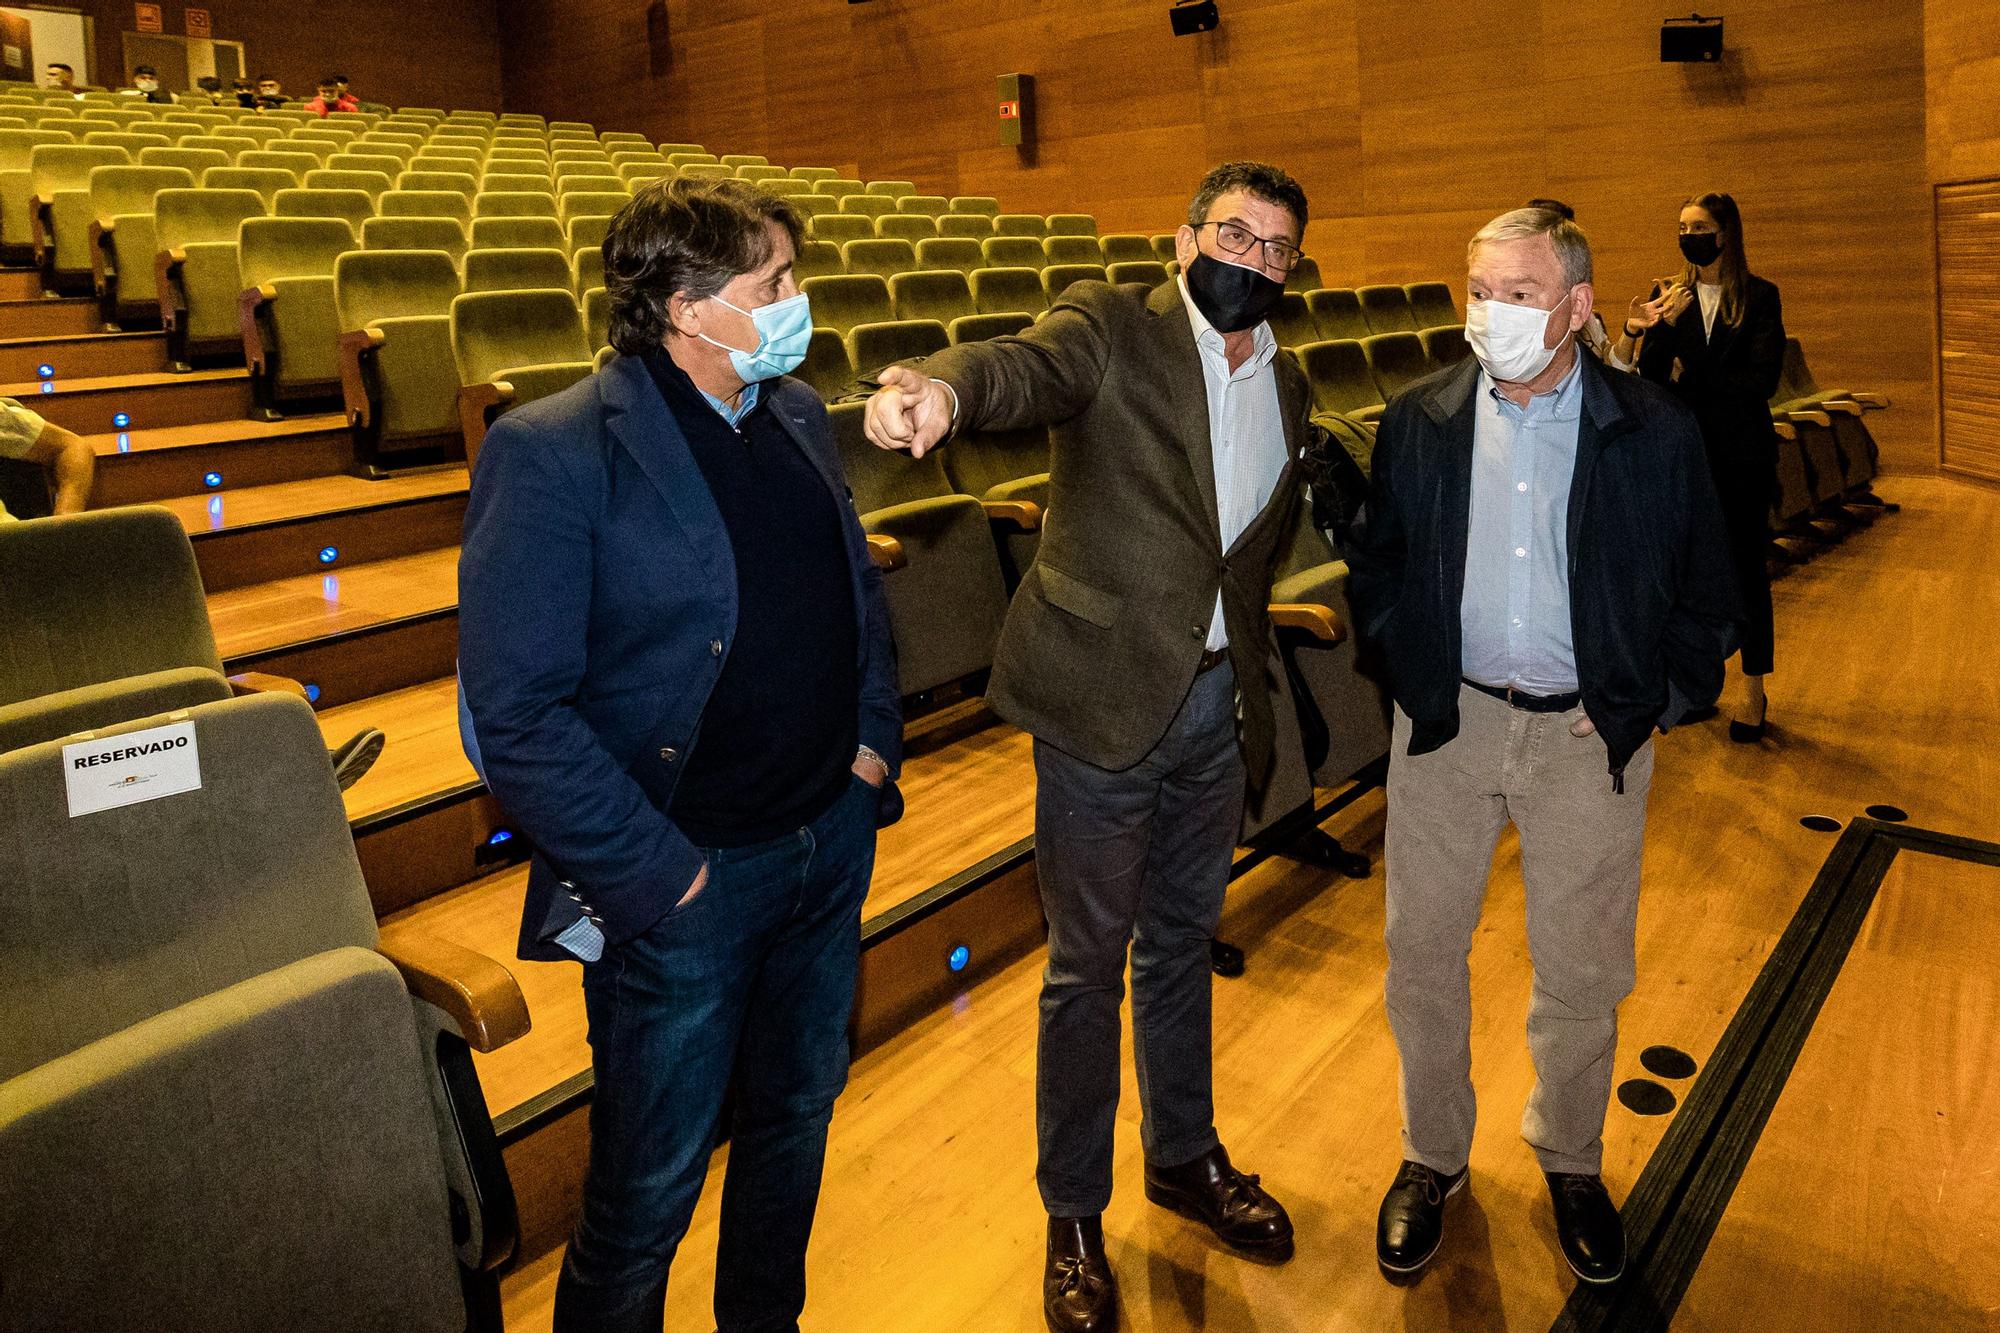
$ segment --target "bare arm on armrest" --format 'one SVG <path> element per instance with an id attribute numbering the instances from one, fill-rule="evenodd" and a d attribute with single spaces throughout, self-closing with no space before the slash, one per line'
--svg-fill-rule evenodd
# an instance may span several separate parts
<path id="1" fill-rule="evenodd" d="M 504 966 L 482 954 L 413 929 L 392 926 L 382 932 L 377 949 L 401 971 L 411 994 L 445 1012 L 474 1051 L 490 1052 L 526 1034 L 532 1027 L 525 999 L 515 978 Z"/>

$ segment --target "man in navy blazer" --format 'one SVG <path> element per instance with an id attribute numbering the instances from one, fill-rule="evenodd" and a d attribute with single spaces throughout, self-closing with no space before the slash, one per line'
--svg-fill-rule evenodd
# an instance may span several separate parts
<path id="1" fill-rule="evenodd" d="M 487 435 L 475 467 L 460 566 L 460 672 L 475 758 L 496 798 L 535 848 L 519 940 L 523 959 L 581 959 L 596 1082 L 584 1210 L 560 1274 L 555 1329 L 660 1329 L 668 1268 L 698 1198 L 727 1092 L 735 1094 L 714 1299 L 719 1329 L 793 1329 L 804 1302 L 804 1264 L 833 1100 L 844 1084 L 862 905 L 872 871 L 875 828 L 899 813 L 900 702 L 881 579 L 847 494 L 823 404 L 788 373 L 801 359 L 812 321 L 791 270 L 802 225 L 790 206 L 741 182 L 680 180 L 647 187 L 614 220 L 605 248 L 613 343 L 622 354 L 577 387 L 505 414 Z"/>

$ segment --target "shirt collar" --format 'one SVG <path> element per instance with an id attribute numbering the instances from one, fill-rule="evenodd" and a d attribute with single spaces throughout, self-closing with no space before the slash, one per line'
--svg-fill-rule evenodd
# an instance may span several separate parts
<path id="1" fill-rule="evenodd" d="M 1224 349 L 1223 336 L 1202 313 L 1190 294 L 1184 273 L 1176 275 L 1176 282 L 1190 321 L 1192 331 L 1197 345 L 1219 354 Z M 1260 321 L 1253 331 L 1254 351 L 1249 363 L 1258 368 L 1268 364 L 1275 356 L 1278 347 L 1267 321 Z"/>
<path id="2" fill-rule="evenodd" d="M 762 382 L 754 382 L 746 385 L 739 398 L 737 407 L 733 412 L 723 400 L 710 395 L 696 386 L 704 399 L 733 427 L 739 426 L 755 408 L 759 400 Z"/>
<path id="3" fill-rule="evenodd" d="M 1478 386 L 1496 406 L 1538 419 L 1561 422 L 1579 419 L 1581 411 L 1581 371 L 1583 358 L 1579 352 L 1570 370 L 1556 386 L 1547 392 L 1533 395 L 1526 407 L 1518 407 L 1500 393 L 1491 376 L 1482 367 Z"/>

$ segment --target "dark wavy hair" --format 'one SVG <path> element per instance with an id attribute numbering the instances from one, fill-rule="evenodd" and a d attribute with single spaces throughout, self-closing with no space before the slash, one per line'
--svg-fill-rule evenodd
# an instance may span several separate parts
<path id="1" fill-rule="evenodd" d="M 1233 191 L 1244 191 L 1266 202 L 1286 209 L 1295 220 L 1301 238 L 1308 223 L 1308 200 L 1303 188 L 1284 171 L 1274 166 L 1254 161 L 1235 161 L 1219 165 L 1205 175 L 1191 201 L 1188 214 L 1188 225 L 1196 227 L 1208 220 L 1208 213 L 1217 198 Z"/>
<path id="2" fill-rule="evenodd" d="M 610 341 L 620 354 L 638 355 L 661 345 L 670 329 L 669 302 L 678 293 L 691 300 L 714 296 L 735 277 L 757 269 L 771 260 L 774 244 L 768 223 L 777 223 L 790 236 L 795 253 L 804 235 L 802 218 L 783 198 L 765 193 L 748 182 L 725 178 L 665 178 L 642 187 L 614 218 L 602 246 L 610 314 Z"/>

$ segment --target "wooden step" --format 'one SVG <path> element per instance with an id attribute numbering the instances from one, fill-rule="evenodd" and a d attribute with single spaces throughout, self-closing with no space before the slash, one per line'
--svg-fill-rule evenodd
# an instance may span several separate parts
<path id="1" fill-rule="evenodd" d="M 336 572 L 301 575 L 212 594 L 208 599 L 210 618 L 226 668 L 231 672 L 254 670 L 288 677 L 313 685 L 318 707 L 331 708 L 452 674 L 457 644 L 456 589 L 457 547 L 450 547 L 345 567 Z"/>
<path id="2" fill-rule="evenodd" d="M 59 297 L 49 298 L 33 295 L 26 298 L 0 301 L 0 338 L 11 339 L 47 338 L 88 334 L 100 334 L 106 331 L 96 300 L 91 297 Z"/>
<path id="3" fill-rule="evenodd" d="M 227 491 L 345 473 L 355 464 L 351 434 L 341 413 L 295 417 L 275 424 L 240 419 L 147 430 L 117 431 L 86 436 L 100 460 L 92 501 L 95 507 L 152 502 L 212 490 Z M 207 486 L 210 475 L 217 477 L 217 486 Z"/>
<path id="4" fill-rule="evenodd" d="M 42 380 L 41 367 L 48 366 L 53 378 L 99 377 L 166 372 L 165 334 L 156 332 L 94 333 L 53 337 L 9 338 L 0 341 L 0 382 Z"/>
<path id="5" fill-rule="evenodd" d="M 252 403 L 247 370 L 236 368 L 175 374 L 164 372 L 146 374 L 0 384 L 0 396 L 18 398 L 49 420 L 84 435 L 247 419 Z M 121 413 L 126 419 L 122 426 L 117 419 Z"/>
<path id="6" fill-rule="evenodd" d="M 466 502 L 467 476 L 462 467 L 378 480 L 332 476 L 164 500 L 160 503 L 178 516 L 192 539 L 207 591 L 218 592 L 312 572 L 336 573 L 343 567 L 451 545 L 460 539 Z"/>
<path id="7" fill-rule="evenodd" d="M 41 298 L 44 288 L 39 270 L 33 267 L 17 268 L 0 268 L 0 303 Z"/>

